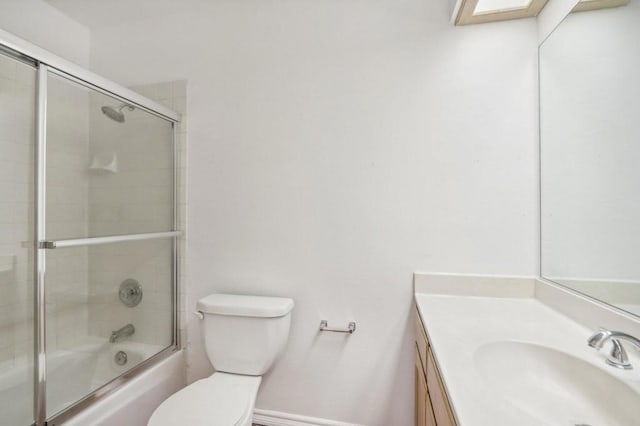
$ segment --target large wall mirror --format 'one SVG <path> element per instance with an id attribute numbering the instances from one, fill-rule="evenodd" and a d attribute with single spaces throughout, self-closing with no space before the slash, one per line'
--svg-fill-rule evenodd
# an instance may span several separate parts
<path id="1" fill-rule="evenodd" d="M 541 173 L 541 273 L 546 278 L 640 316 L 640 0 L 588 0 L 580 2 L 576 8 L 542 44 L 540 50 Z"/>

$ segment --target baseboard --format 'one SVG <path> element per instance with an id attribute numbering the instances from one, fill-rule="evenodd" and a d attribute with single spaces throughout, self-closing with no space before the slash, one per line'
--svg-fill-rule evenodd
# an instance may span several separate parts
<path id="1" fill-rule="evenodd" d="M 353 423 L 348 423 L 313 417 L 298 415 L 275 411 L 259 409 L 254 409 L 253 423 L 263 426 L 363 426 Z"/>

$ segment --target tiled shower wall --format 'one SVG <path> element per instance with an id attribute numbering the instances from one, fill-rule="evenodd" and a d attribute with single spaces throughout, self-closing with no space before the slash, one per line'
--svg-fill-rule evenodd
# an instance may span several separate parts
<path id="1" fill-rule="evenodd" d="M 34 162 L 33 129 L 36 70 L 0 55 L 0 373 L 13 368 L 15 360 L 31 356 L 33 344 L 33 249 L 26 243 L 34 238 L 34 198 L 33 184 Z"/>
<path id="2" fill-rule="evenodd" d="M 16 363 L 31 364 L 33 351 L 33 331 L 35 196 L 35 92 L 36 71 L 31 67 L 0 55 L 0 329 L 0 370 L 13 367 Z M 48 150 L 47 200 L 48 218 L 47 238 L 86 232 L 87 224 L 87 198 L 88 180 L 86 172 L 88 125 L 88 95 L 74 91 L 59 81 L 49 81 Z M 63 251 L 48 257 L 48 282 L 52 284 L 47 287 L 47 344 L 50 351 L 75 343 L 78 337 L 87 335 L 87 305 L 88 297 L 86 249 Z M 72 124 L 63 124 L 71 120 Z"/>
<path id="3" fill-rule="evenodd" d="M 166 128 L 158 127 L 158 119 L 138 110 L 125 112 L 127 123 L 126 132 L 122 124 L 106 120 L 100 111 L 100 99 L 92 99 L 91 122 L 90 156 L 116 157 L 118 161 L 118 173 L 95 173 L 90 176 L 89 205 L 90 235 L 107 235 L 167 231 L 171 226 L 173 175 L 171 171 L 173 164 L 173 149 L 167 138 Z M 137 330 L 130 340 L 164 347 L 171 343 L 171 311 L 172 289 L 171 239 L 89 247 L 89 278 L 91 293 L 89 308 L 89 333 L 95 336 L 108 337 L 112 331 L 131 323 Z M 132 89 L 184 115 L 186 102 L 186 81 L 132 87 Z M 137 307 L 127 307 L 118 299 L 118 289 L 121 282 L 128 278 L 137 280 L 143 288 L 143 299 Z M 183 123 L 178 129 L 179 159 L 178 177 L 180 211 L 184 212 L 184 172 L 186 129 Z M 184 229 L 183 213 L 179 217 L 179 229 Z"/>
<path id="4" fill-rule="evenodd" d="M 86 142 L 89 136 L 89 96 L 87 90 L 79 90 L 67 80 L 52 75 L 48 78 L 47 125 L 46 218 L 46 238 L 50 240 L 85 236 L 88 228 L 88 176 L 86 166 L 88 148 Z M 89 255 L 86 247 L 48 251 L 46 255 L 47 267 L 45 289 L 47 321 L 47 351 L 50 352 L 76 345 L 82 342 L 88 332 L 88 314 L 87 305 L 89 293 L 87 260 Z"/>

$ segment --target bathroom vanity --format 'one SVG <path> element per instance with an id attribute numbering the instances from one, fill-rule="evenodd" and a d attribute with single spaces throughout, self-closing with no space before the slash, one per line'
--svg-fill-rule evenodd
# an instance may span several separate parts
<path id="1" fill-rule="evenodd" d="M 497 426 L 582 425 L 632 426 L 640 424 L 640 266 L 636 258 L 640 245 L 640 203 L 637 195 L 640 179 L 637 117 L 640 111 L 640 87 L 637 77 L 639 67 L 640 3 L 625 1 L 590 1 L 583 0 L 540 46 L 540 153 L 541 192 L 540 225 L 541 278 L 427 274 L 415 274 L 415 385 L 417 426 Z"/>
<path id="2" fill-rule="evenodd" d="M 626 342 L 629 359 L 636 369 L 625 370 L 612 367 L 606 363 L 609 345 L 597 350 L 586 343 L 599 325 L 640 337 L 640 324 L 635 319 L 547 281 L 534 278 L 521 278 L 431 274 L 415 274 L 415 365 L 416 425 L 499 426 L 578 425 L 628 426 L 636 424 L 640 414 L 640 354 Z"/>

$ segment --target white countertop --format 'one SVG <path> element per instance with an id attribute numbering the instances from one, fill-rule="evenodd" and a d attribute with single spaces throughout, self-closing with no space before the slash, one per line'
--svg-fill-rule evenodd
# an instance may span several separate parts
<path id="1" fill-rule="evenodd" d="M 415 297 L 418 310 L 423 320 L 447 391 L 460 426 L 539 426 L 546 423 L 534 413 L 528 413 L 507 401 L 501 393 L 496 391 L 488 378 L 483 376 L 477 367 L 476 350 L 485 344 L 498 341 L 514 341 L 532 343 L 561 351 L 583 360 L 622 380 L 640 393 L 640 360 L 629 345 L 628 350 L 631 362 L 636 365 L 636 369 L 627 371 L 617 370 L 605 364 L 605 351 L 598 352 L 585 344 L 593 330 L 587 328 L 547 306 L 534 297 L 486 297 L 416 293 Z"/>

